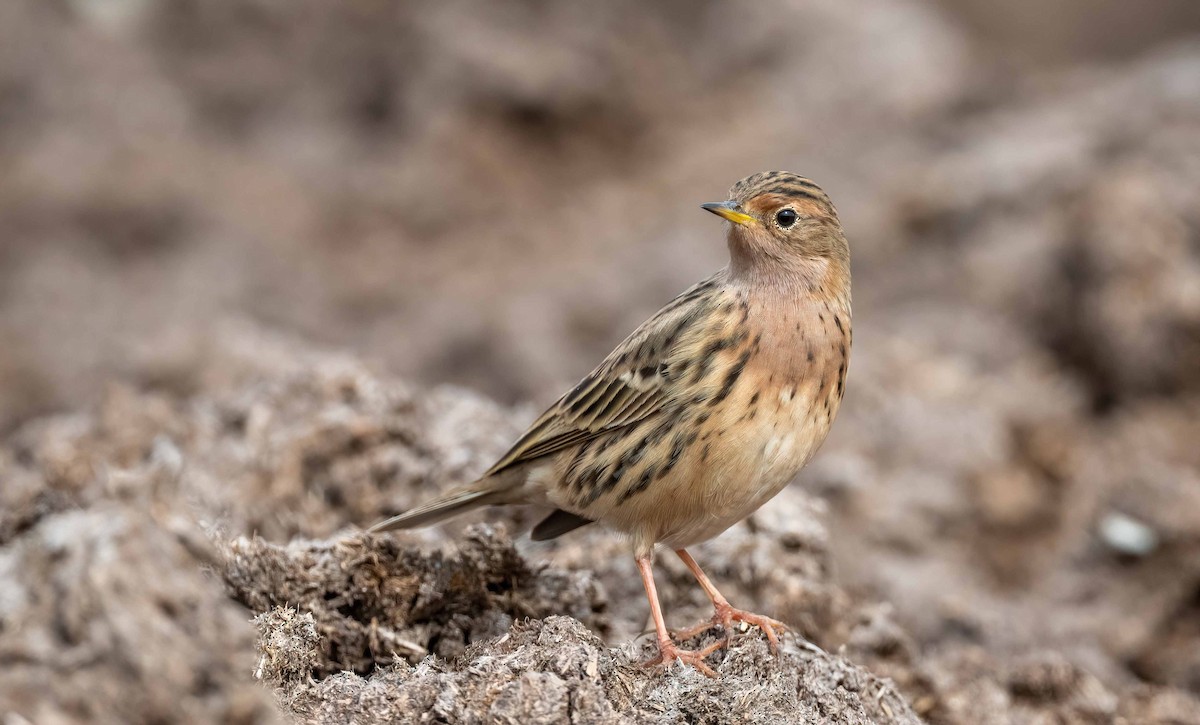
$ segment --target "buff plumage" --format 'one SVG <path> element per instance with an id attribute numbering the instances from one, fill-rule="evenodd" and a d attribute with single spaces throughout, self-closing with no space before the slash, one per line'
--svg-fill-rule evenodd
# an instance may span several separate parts
<path id="1" fill-rule="evenodd" d="M 555 510 L 532 530 L 533 539 L 550 539 L 595 521 L 629 536 L 645 583 L 661 649 L 655 662 L 684 661 L 711 675 L 704 658 L 713 650 L 686 651 L 674 644 L 666 630 L 651 573 L 651 554 L 657 544 L 675 549 L 715 603 L 714 623 L 728 629 L 735 620 L 760 626 L 775 647 L 780 622 L 731 607 L 684 548 L 719 534 L 775 496 L 811 458 L 826 437 L 844 394 L 852 338 L 849 251 L 836 211 L 826 194 L 812 181 L 786 172 L 762 172 L 736 183 L 728 201 L 703 206 L 729 221 L 730 266 L 679 295 L 629 336 L 583 380 L 548 409 L 498 462 L 472 485 L 376 525 L 376 531 L 425 525 L 482 505 L 539 504 Z"/>

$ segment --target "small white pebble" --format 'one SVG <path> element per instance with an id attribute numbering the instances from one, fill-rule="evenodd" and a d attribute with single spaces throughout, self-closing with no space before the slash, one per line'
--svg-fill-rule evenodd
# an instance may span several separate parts
<path id="1" fill-rule="evenodd" d="M 1160 538 L 1157 532 L 1147 524 L 1120 512 L 1109 512 L 1099 522 L 1099 533 L 1104 543 L 1117 552 L 1131 556 L 1144 557 L 1157 549 L 1160 543 Z"/>

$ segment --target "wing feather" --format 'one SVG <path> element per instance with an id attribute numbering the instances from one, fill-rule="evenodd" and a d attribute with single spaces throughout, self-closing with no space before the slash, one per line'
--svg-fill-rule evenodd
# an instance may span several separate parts
<path id="1" fill-rule="evenodd" d="M 718 274 L 684 292 L 637 329 L 582 381 L 550 407 L 484 476 L 491 476 L 522 463 L 551 454 L 660 413 L 680 401 L 681 376 L 671 374 L 670 364 L 673 356 L 703 335 L 703 323 L 710 311 L 720 304 L 722 274 Z"/>

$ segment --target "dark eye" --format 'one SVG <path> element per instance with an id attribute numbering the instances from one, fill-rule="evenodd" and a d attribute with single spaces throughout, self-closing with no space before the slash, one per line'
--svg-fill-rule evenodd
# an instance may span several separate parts
<path id="1" fill-rule="evenodd" d="M 788 209 L 783 209 L 776 214 L 775 219 L 778 225 L 784 228 L 787 228 L 793 225 L 796 221 L 798 217 L 795 211 Z"/>

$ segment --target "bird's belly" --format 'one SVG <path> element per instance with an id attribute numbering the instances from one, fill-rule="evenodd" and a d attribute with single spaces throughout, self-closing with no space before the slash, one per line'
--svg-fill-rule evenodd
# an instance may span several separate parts
<path id="1" fill-rule="evenodd" d="M 781 394 L 777 406 L 770 400 L 753 419 L 746 419 L 746 405 L 733 404 L 717 414 L 707 439 L 700 439 L 686 450 L 678 466 L 640 494 L 610 508 L 601 519 L 609 525 L 632 534 L 640 548 L 659 543 L 678 549 L 715 537 L 749 515 L 781 491 L 814 454 L 829 430 L 828 420 L 814 407 L 812 397 L 792 391 L 786 396 Z"/>
<path id="2" fill-rule="evenodd" d="M 704 519 L 680 527 L 679 531 L 667 532 L 663 542 L 676 547 L 686 546 L 715 537 L 736 523 L 746 518 L 780 492 L 807 463 L 826 437 L 830 426 L 814 418 L 803 401 L 796 401 L 797 415 L 783 416 L 749 431 L 739 450 L 729 452 L 730 465 L 714 466 L 700 474 L 706 490 L 706 499 L 715 503 Z"/>

